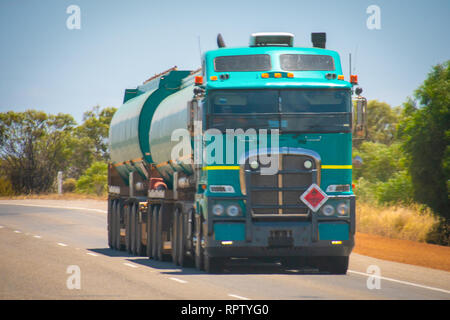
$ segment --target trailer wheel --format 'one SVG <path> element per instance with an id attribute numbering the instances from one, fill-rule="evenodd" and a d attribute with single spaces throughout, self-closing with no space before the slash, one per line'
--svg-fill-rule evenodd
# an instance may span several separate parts
<path id="1" fill-rule="evenodd" d="M 125 243 L 126 251 L 131 254 L 131 216 L 130 212 L 131 208 L 130 204 L 127 204 L 125 207 L 125 219 L 124 217 L 125 223 L 126 234 L 125 237 Z"/>
<path id="2" fill-rule="evenodd" d="M 112 232 L 112 208 L 113 200 L 109 199 L 108 202 L 107 222 L 108 240 L 108 244 L 109 248 L 113 249 Z"/>
<path id="3" fill-rule="evenodd" d="M 149 205 L 147 211 L 148 209 L 147 216 L 147 223 L 146 227 L 147 233 L 146 254 L 146 255 L 148 258 L 152 258 L 152 235 L 153 237 L 152 228 L 152 221 L 153 211 L 153 207 Z"/>
<path id="4" fill-rule="evenodd" d="M 139 214 L 140 214 L 139 210 L 139 206 L 137 203 L 135 206 L 135 222 L 136 248 L 136 255 L 141 256 L 143 255 L 142 236 L 142 225 L 139 221 Z"/>
<path id="5" fill-rule="evenodd" d="M 185 258 L 184 260 L 185 252 L 185 231 L 184 220 L 184 216 L 181 210 L 177 209 L 178 213 L 178 217 L 177 226 L 178 230 L 177 237 L 177 254 L 176 258 L 177 264 L 178 265 L 182 267 L 185 265 Z"/>
<path id="6" fill-rule="evenodd" d="M 163 261 L 163 245 L 164 241 L 162 237 L 162 230 L 163 208 L 162 204 L 159 208 L 157 216 L 156 231 L 156 256 L 159 261 Z"/>
<path id="7" fill-rule="evenodd" d="M 123 206 L 121 201 L 119 200 L 116 201 L 115 211 L 114 222 L 115 220 L 114 226 L 115 242 L 115 246 L 114 246 L 116 250 L 121 250 L 121 244 L 120 227 L 121 229 L 120 221 L 122 209 Z"/>
<path id="8" fill-rule="evenodd" d="M 195 245 L 195 265 L 196 269 L 201 270 L 203 270 L 203 249 L 201 245 L 202 239 L 203 238 L 201 220 L 201 216 L 197 216 L 195 220 L 195 234 L 196 238 Z"/>
<path id="9" fill-rule="evenodd" d="M 130 217 L 131 215 L 130 221 L 131 231 L 130 229 L 131 248 L 131 252 L 134 256 L 135 255 L 137 254 L 136 249 L 136 207 L 135 203 L 134 203 L 130 205 Z"/>
<path id="10" fill-rule="evenodd" d="M 176 265 L 180 265 L 178 263 L 178 253 L 179 249 L 178 245 L 179 243 L 178 238 L 179 240 L 179 210 L 177 207 L 173 212 L 172 226 L 171 229 L 171 238 L 172 246 L 171 250 L 172 260 Z"/>
<path id="11" fill-rule="evenodd" d="M 159 205 L 155 205 L 153 209 L 152 220 L 151 226 L 152 248 L 152 257 L 155 259 L 157 259 L 157 232 L 158 210 Z"/>
<path id="12" fill-rule="evenodd" d="M 112 204 L 111 213 L 111 248 L 115 250 L 116 248 L 116 220 L 117 202 L 118 202 L 117 200 L 113 200 Z"/>

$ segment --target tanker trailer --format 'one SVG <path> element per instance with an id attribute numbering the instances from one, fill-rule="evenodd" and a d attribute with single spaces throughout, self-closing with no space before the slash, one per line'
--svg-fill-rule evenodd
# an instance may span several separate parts
<path id="1" fill-rule="evenodd" d="M 125 90 L 124 103 L 111 120 L 110 135 L 111 160 L 108 178 L 108 240 L 110 247 L 159 260 L 171 259 L 178 265 L 193 264 L 199 269 L 216 272 L 229 263 L 249 259 L 275 260 L 290 268 L 300 268 L 307 264 L 325 272 L 345 274 L 348 266 L 348 258 L 354 245 L 355 223 L 355 199 L 352 188 L 352 164 L 351 153 L 353 136 L 364 136 L 366 99 L 360 96 L 362 90 L 358 89 L 354 108 L 352 101 L 353 87 L 358 81 L 354 74 L 345 82 L 338 52 L 325 49 L 325 33 L 312 34 L 313 47 L 294 47 L 292 33 L 257 33 L 250 36 L 250 46 L 241 48 L 227 48 L 222 38 L 218 37 L 219 49 L 206 52 L 202 57 L 202 68 L 194 71 L 178 71 L 175 67 L 151 78 L 136 88 Z"/>

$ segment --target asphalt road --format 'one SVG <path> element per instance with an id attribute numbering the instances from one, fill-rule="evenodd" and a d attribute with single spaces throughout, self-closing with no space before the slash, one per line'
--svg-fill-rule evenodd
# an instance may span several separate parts
<path id="1" fill-rule="evenodd" d="M 106 226 L 106 203 L 94 201 L 6 200 L 0 202 L 0 299 L 196 299 L 231 299 L 235 300 L 276 299 L 450 299 L 450 273 L 442 271 L 381 260 L 355 254 L 351 255 L 348 275 L 319 274 L 314 270 L 285 270 L 278 265 L 251 264 L 243 266 L 235 266 L 218 275 L 210 275 L 192 268 L 179 268 L 170 262 L 161 262 L 142 257 L 131 256 L 124 252 L 115 251 L 108 248 Z M 379 277 L 373 278 L 371 270 L 380 270 Z"/>

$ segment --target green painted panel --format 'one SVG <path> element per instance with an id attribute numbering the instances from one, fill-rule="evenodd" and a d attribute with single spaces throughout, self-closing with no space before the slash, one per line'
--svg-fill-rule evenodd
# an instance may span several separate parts
<path id="1" fill-rule="evenodd" d="M 332 241 L 335 240 L 349 240 L 349 225 L 346 223 L 319 223 L 319 240 L 328 240 Z"/>
<path id="2" fill-rule="evenodd" d="M 220 241 L 241 241 L 245 240 L 245 223 L 214 223 L 214 239 Z"/>

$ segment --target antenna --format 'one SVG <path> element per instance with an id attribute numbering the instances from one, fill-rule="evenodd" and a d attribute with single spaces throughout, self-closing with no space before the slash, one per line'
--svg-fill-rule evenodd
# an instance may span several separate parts
<path id="1" fill-rule="evenodd" d="M 202 66 L 202 55 L 201 44 L 201 40 L 200 35 L 197 36 L 198 42 L 198 47 L 200 59 L 200 66 Z"/>
<path id="2" fill-rule="evenodd" d="M 351 64 L 352 62 L 351 53 L 349 53 L 349 80 L 352 74 Z"/>

